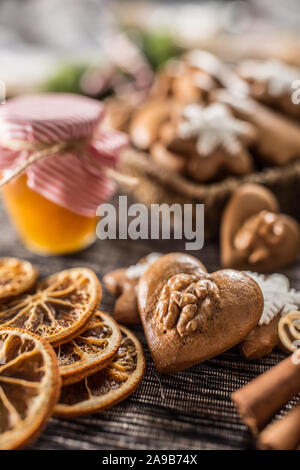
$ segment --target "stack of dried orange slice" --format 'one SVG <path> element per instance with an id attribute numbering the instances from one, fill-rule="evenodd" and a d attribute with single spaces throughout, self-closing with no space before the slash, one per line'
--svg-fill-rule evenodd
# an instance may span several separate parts
<path id="1" fill-rule="evenodd" d="M 127 329 L 119 326 L 113 318 L 98 309 L 102 294 L 100 282 L 94 272 L 86 268 L 74 268 L 54 274 L 35 286 L 37 271 L 29 262 L 11 258 L 2 258 L 0 262 L 0 449 L 13 449 L 23 447 L 40 433 L 51 416 L 73 417 L 101 411 L 121 401 L 134 392 L 141 381 L 145 371 L 145 361 L 142 348 L 137 338 Z"/>

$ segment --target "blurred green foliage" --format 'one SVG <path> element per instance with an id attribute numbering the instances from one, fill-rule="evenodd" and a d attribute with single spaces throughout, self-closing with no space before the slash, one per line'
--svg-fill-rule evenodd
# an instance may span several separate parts
<path id="1" fill-rule="evenodd" d="M 149 33 L 145 32 L 144 31 L 142 41 L 142 49 L 151 66 L 156 70 L 165 64 L 170 59 L 178 56 L 182 53 L 182 49 L 175 43 L 173 37 L 169 33 L 165 32 L 153 32 Z"/>
<path id="2" fill-rule="evenodd" d="M 57 92 L 74 93 L 81 94 L 83 93 L 81 88 L 80 83 L 81 78 L 86 71 L 89 66 L 82 64 L 64 64 L 59 66 L 52 76 L 50 76 L 46 83 L 43 86 L 43 91 L 50 92 Z"/>
<path id="3" fill-rule="evenodd" d="M 131 29 L 126 31 L 129 37 L 134 41 L 144 54 L 154 71 L 156 71 L 169 60 L 179 56 L 183 53 L 183 49 L 175 42 L 174 38 L 170 32 L 162 30 L 160 31 L 146 31 L 135 29 Z"/>
<path id="4" fill-rule="evenodd" d="M 145 56 L 153 70 L 156 71 L 169 60 L 182 54 L 182 49 L 175 42 L 171 34 L 165 31 L 155 32 L 151 32 L 139 30 L 127 30 L 126 33 L 137 45 Z M 49 92 L 62 92 L 69 93 L 84 94 L 81 85 L 81 79 L 86 72 L 91 69 L 91 65 L 87 64 L 71 63 L 59 65 L 52 75 L 48 79 L 42 87 L 42 91 Z M 112 93 L 112 89 L 109 87 L 101 93 L 101 98 Z M 115 73 L 126 76 L 126 72 L 116 68 Z"/>

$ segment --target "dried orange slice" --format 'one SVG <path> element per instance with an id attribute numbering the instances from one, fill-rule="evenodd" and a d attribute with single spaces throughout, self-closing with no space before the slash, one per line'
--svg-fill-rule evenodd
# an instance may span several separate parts
<path id="1" fill-rule="evenodd" d="M 63 381 L 63 385 L 65 385 L 77 382 L 99 370 L 104 368 L 111 362 L 119 347 L 121 342 L 121 333 L 118 325 L 111 316 L 98 310 L 91 318 L 87 324 L 83 333 L 69 342 L 58 347 L 55 351 L 58 357 L 60 368 L 60 373 Z"/>
<path id="2" fill-rule="evenodd" d="M 52 348 L 46 341 L 31 333 L 20 329 L 0 328 L 0 450 L 9 450 L 23 447 L 40 433 L 52 413 L 60 393 L 60 378 L 57 358 Z"/>
<path id="3" fill-rule="evenodd" d="M 98 412 L 110 407 L 118 403 L 123 400 L 135 391 L 144 376 L 145 370 L 145 360 L 141 344 L 132 332 L 121 326 L 122 338 L 121 344 L 113 361 L 104 369 L 88 377 L 77 383 L 63 387 L 61 391 L 60 399 L 54 410 L 54 415 L 62 417 L 71 417 Z"/>
<path id="4" fill-rule="evenodd" d="M 56 346 L 68 341 L 80 333 L 91 316 L 97 307 L 101 297 L 101 286 L 99 281 L 94 272 L 86 268 L 75 268 L 59 272 L 51 276 L 40 283 L 35 294 L 29 295 L 14 299 L 7 303 L 0 304 L 0 326 L 4 326 L 20 328 L 30 331 L 42 337 L 52 344 Z"/>
<path id="5" fill-rule="evenodd" d="M 23 293 L 32 288 L 32 287 L 36 281 L 38 273 L 35 267 L 31 263 L 27 261 L 14 258 L 0 258 L 0 301 L 4 301 L 11 297 L 14 297 Z"/>

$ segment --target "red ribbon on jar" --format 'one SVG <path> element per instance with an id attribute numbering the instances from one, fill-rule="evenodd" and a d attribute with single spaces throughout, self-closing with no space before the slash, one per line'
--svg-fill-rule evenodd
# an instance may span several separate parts
<path id="1" fill-rule="evenodd" d="M 0 169 L 3 177 L 0 183 L 0 188 L 24 171 L 27 176 L 27 185 L 33 190 L 52 202 L 79 215 L 94 217 L 99 204 L 109 198 L 115 191 L 115 180 L 122 179 L 122 175 L 114 171 L 118 164 L 120 153 L 128 144 L 128 137 L 121 132 L 110 130 L 99 130 L 99 125 L 104 115 L 104 104 L 92 99 L 72 94 L 50 94 L 27 95 L 11 99 L 4 105 L 0 107 Z"/>

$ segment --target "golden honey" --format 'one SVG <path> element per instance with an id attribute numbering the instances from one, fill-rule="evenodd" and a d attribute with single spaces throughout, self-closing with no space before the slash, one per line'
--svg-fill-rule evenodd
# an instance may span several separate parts
<path id="1" fill-rule="evenodd" d="M 89 217 L 78 215 L 46 199 L 28 187 L 26 174 L 22 174 L 11 182 L 5 185 L 2 191 L 5 204 L 11 218 L 18 232 L 24 243 L 30 250 L 39 254 L 50 255 L 72 253 L 80 250 L 91 244 L 96 239 L 96 226 L 98 219 L 97 217 Z"/>

